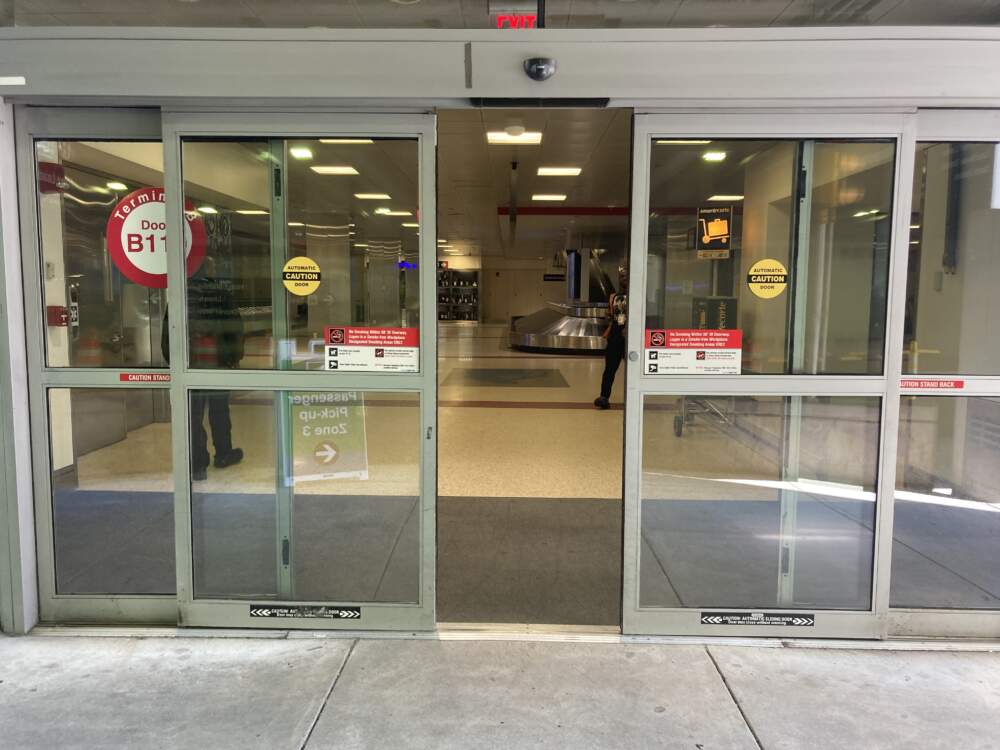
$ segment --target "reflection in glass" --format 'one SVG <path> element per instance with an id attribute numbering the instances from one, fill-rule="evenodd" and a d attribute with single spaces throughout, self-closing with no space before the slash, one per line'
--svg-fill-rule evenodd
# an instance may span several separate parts
<path id="1" fill-rule="evenodd" d="M 890 604 L 894 607 L 1000 609 L 1000 398 L 906 396 L 901 403 L 894 519 Z"/>
<path id="2" fill-rule="evenodd" d="M 746 374 L 879 374 L 883 367 L 889 238 L 895 147 L 892 142 L 705 140 L 694 141 L 658 139 L 652 145 L 645 328 L 650 329 L 740 329 L 743 333 L 742 372 Z M 779 262 L 787 274 L 787 286 L 773 297 L 755 295 L 748 286 L 748 274 L 756 263 L 766 260 Z"/>
<path id="3" fill-rule="evenodd" d="M 192 412 L 208 401 L 207 410 L 226 411 L 227 420 L 207 420 L 208 445 L 214 445 L 214 460 L 205 468 L 192 466 L 192 519 L 195 593 L 198 598 L 250 598 L 305 601 L 370 602 L 416 602 L 419 596 L 420 414 L 418 394 L 377 392 L 247 392 L 191 391 Z M 237 460 L 228 460 L 227 449 L 241 452 Z"/>
<path id="4" fill-rule="evenodd" d="M 880 403 L 876 397 L 701 397 L 649 396 L 643 406 L 640 604 L 645 607 L 763 607 L 866 610 L 870 606 Z"/>
<path id="5" fill-rule="evenodd" d="M 288 369 L 324 369 L 324 329 L 335 326 L 419 328 L 418 242 L 419 205 L 417 140 L 413 139 L 277 139 L 186 139 L 183 144 L 184 183 L 189 215 L 205 225 L 206 259 L 190 276 L 187 289 L 191 365 L 197 368 Z M 307 257 L 319 265 L 320 288 L 298 295 L 283 284 L 283 271 L 289 259 Z"/>
<path id="6" fill-rule="evenodd" d="M 1000 314 L 1000 299 L 996 293 L 1000 278 L 1000 168 L 996 143 L 920 143 L 916 153 L 909 249 L 903 366 L 906 373 L 1000 375 L 1000 328 L 992 324 Z"/>
<path id="7" fill-rule="evenodd" d="M 36 141 L 38 228 L 41 248 L 46 360 L 49 367 L 165 367 L 160 351 L 161 326 L 167 290 L 134 282 L 123 274 L 108 251 L 107 225 L 119 201 L 141 187 L 163 188 L 161 142 L 87 141 Z"/>
<path id="8" fill-rule="evenodd" d="M 174 594 L 176 586 L 171 434 L 168 391 L 164 389 L 57 388 L 48 391 L 51 463 L 52 504 L 57 594 Z"/>

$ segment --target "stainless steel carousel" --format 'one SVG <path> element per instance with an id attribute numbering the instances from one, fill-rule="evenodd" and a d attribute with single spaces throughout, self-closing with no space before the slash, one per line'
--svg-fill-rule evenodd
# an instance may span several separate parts
<path id="1" fill-rule="evenodd" d="M 589 302 L 580 300 L 581 277 L 586 275 L 591 297 L 607 300 L 614 290 L 611 280 L 601 266 L 599 252 L 592 250 L 588 253 L 588 274 L 581 274 L 582 250 L 565 250 L 566 265 L 567 301 L 547 302 L 545 308 L 514 320 L 509 331 L 509 340 L 511 347 L 522 350 L 572 354 L 604 351 L 607 341 L 601 336 L 608 324 L 607 302 Z"/>

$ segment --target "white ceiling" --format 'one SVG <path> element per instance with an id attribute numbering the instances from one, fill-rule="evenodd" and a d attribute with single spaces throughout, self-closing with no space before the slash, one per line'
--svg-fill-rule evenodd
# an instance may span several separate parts
<path id="1" fill-rule="evenodd" d="M 492 28 L 496 22 L 487 0 L 145 0 L 130 2 L 119 0 L 0 0 L 0 22 L 21 26 L 106 26 L 387 28 L 396 27 L 445 28 Z M 548 27 L 612 28 L 661 27 L 849 25 L 1000 25 L 1000 3 L 990 0 L 546 0 L 546 23 Z M 502 0 L 494 0 L 494 8 L 503 4 Z"/>
<path id="2" fill-rule="evenodd" d="M 629 110 L 561 109 L 534 110 L 472 109 L 441 111 L 438 117 L 438 234 L 468 254 L 526 258 L 551 257 L 554 252 L 569 247 L 605 247 L 608 243 L 624 245 L 627 235 L 629 197 L 631 120 Z M 542 144 L 533 146 L 488 145 L 486 132 L 502 130 L 511 125 L 542 132 Z M 511 178 L 513 161 L 517 161 L 515 203 L 519 208 L 558 207 L 563 215 L 519 214 L 513 234 L 510 219 L 497 211 L 512 204 Z M 581 166 L 582 172 L 578 177 L 538 177 L 538 166 Z M 563 202 L 535 202 L 530 199 L 534 193 L 566 194 Z M 587 210 L 611 208 L 622 209 L 621 215 L 601 216 Z"/>

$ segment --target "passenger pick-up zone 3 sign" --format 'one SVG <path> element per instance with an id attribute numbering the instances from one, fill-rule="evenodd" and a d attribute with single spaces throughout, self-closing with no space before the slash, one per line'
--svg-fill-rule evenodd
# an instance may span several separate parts
<path id="1" fill-rule="evenodd" d="M 149 187 L 133 191 L 120 200 L 113 208 L 106 226 L 107 246 L 110 257 L 121 273 L 136 284 L 152 288 L 167 288 L 167 238 L 165 196 L 164 189 Z M 199 268 L 205 256 L 206 234 L 203 220 L 189 200 L 185 203 L 184 241 L 187 272 L 189 277 Z"/>

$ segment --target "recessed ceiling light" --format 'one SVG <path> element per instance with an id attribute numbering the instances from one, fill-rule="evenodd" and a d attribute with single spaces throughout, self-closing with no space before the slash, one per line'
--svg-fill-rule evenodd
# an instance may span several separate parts
<path id="1" fill-rule="evenodd" d="M 702 159 L 708 162 L 719 162 L 724 161 L 727 155 L 725 151 L 707 151 L 702 154 Z"/>
<path id="2" fill-rule="evenodd" d="M 419 223 L 407 222 L 405 222 L 401 224 L 402 227 L 411 228 L 419 228 Z"/>
<path id="3" fill-rule="evenodd" d="M 109 189 L 117 191 L 123 191 L 128 189 L 127 185 L 121 182 L 113 181 L 106 184 Z"/>
<path id="4" fill-rule="evenodd" d="M 563 201 L 568 197 L 564 194 L 532 194 L 532 200 L 537 201 Z"/>
<path id="5" fill-rule="evenodd" d="M 498 145 L 539 145 L 542 140 L 542 133 L 537 131 L 525 131 L 516 133 L 504 131 L 489 131 L 487 134 L 487 140 L 489 144 Z"/>
<path id="6" fill-rule="evenodd" d="M 289 148 L 290 155 L 295 158 L 300 160 L 313 159 L 313 153 L 310 148 L 302 146 L 295 146 Z"/>
<path id="7" fill-rule="evenodd" d="M 539 167 L 537 171 L 537 176 L 577 176 L 581 174 L 583 168 L 577 167 Z"/>
<path id="8" fill-rule="evenodd" d="M 315 172 L 322 175 L 359 175 L 358 171 L 352 166 L 330 166 L 314 165 L 309 168 Z"/>
<path id="9" fill-rule="evenodd" d="M 369 138 L 322 138 L 318 140 L 322 143 L 327 144 L 356 145 L 361 144 L 371 144 L 375 142 Z"/>
<path id="10" fill-rule="evenodd" d="M 201 213 L 206 214 L 216 214 L 218 213 L 217 209 L 211 206 L 202 206 L 197 208 L 196 210 Z"/>
<path id="11" fill-rule="evenodd" d="M 709 201 L 740 201 L 744 199 L 743 195 L 716 194 L 711 196 L 706 199 Z"/>
<path id="12" fill-rule="evenodd" d="M 711 143 L 711 140 L 681 139 L 656 139 L 656 145 L 706 145 Z"/>
<path id="13" fill-rule="evenodd" d="M 391 196 L 385 193 L 355 193 L 354 197 L 360 200 L 391 200 Z"/>
<path id="14" fill-rule="evenodd" d="M 267 211 L 259 209 L 242 209 L 236 211 L 237 214 L 244 215 L 266 215 L 269 213 Z"/>

